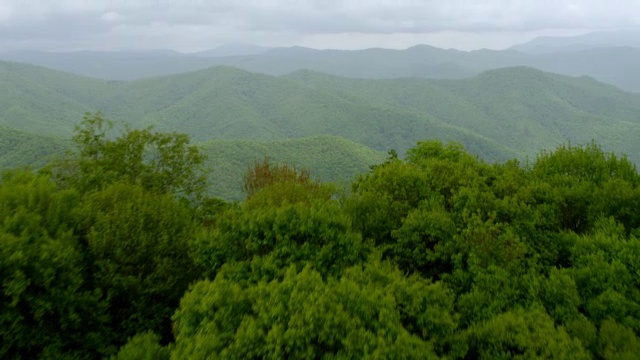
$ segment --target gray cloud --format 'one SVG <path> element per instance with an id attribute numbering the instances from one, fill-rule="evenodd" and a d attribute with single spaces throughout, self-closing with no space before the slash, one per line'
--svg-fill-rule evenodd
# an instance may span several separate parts
<path id="1" fill-rule="evenodd" d="M 352 37 L 356 33 L 371 40 L 375 36 L 386 39 L 395 34 L 407 34 L 422 35 L 426 38 L 442 32 L 493 34 L 503 32 L 534 34 L 545 29 L 593 29 L 640 26 L 640 3 L 636 0 L 465 0 L 246 0 L 102 0 L 0 0 L 0 40 L 5 48 L 34 47 L 59 49 L 98 48 L 163 47 L 182 49 L 208 48 L 223 42 L 243 41 L 285 45 L 289 43 L 308 43 L 310 39 L 321 37 L 338 41 L 341 34 Z"/>

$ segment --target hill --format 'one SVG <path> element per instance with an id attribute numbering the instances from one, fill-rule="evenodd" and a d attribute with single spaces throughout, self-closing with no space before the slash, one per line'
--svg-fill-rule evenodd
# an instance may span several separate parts
<path id="1" fill-rule="evenodd" d="M 547 73 L 524 67 L 488 71 L 471 79 L 430 81 L 417 79 L 382 80 L 378 81 L 340 78 L 306 71 L 290 75 L 289 79 L 328 91 L 341 92 L 347 95 L 358 96 L 372 103 L 392 109 L 401 109 L 429 115 L 447 124 L 491 140 L 521 155 L 533 156 L 541 149 L 547 149 L 563 142 L 584 143 L 594 139 L 607 148 L 628 154 L 636 161 L 640 160 L 640 148 L 635 145 L 639 130 L 640 96 L 623 92 L 612 86 L 601 83 L 587 77 L 574 78 Z"/>
<path id="2" fill-rule="evenodd" d="M 210 183 L 212 193 L 227 199 L 239 199 L 243 198 L 242 187 L 242 176 L 254 161 L 261 161 L 267 156 L 271 162 L 293 165 L 309 170 L 312 178 L 325 182 L 336 182 L 340 186 L 346 185 L 358 175 L 367 171 L 369 166 L 383 162 L 387 155 L 383 152 L 377 151 L 337 136 L 318 135 L 304 138 L 270 141 L 228 140 L 214 140 L 202 144 L 202 150 L 208 157 L 207 168 L 211 170 Z"/>
<path id="3" fill-rule="evenodd" d="M 0 125 L 6 126 L 44 135 L 67 135 L 73 128 L 73 123 L 70 119 L 77 119 L 78 115 L 91 110 L 91 104 L 83 102 L 93 95 L 103 95 L 99 89 L 103 82 L 33 66 L 13 63 L 0 62 Z"/>
<path id="4" fill-rule="evenodd" d="M 55 138 L 35 135 L 0 126 L 0 170 L 26 166 L 34 168 L 38 168 L 44 165 L 54 156 L 63 152 L 68 146 L 69 142 Z"/>

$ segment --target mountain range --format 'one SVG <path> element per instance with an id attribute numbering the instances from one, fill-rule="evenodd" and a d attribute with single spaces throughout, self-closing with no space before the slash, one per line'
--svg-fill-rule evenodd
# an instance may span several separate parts
<path id="1" fill-rule="evenodd" d="M 607 47 L 640 47 L 640 28 L 624 28 L 620 29 L 598 31 L 572 36 L 545 36 L 537 37 L 532 40 L 525 43 L 512 46 L 511 49 L 529 53 L 544 53 L 562 51 L 571 51 Z"/>
<path id="2" fill-rule="evenodd" d="M 583 143 L 595 140 L 606 149 L 627 154 L 635 162 L 640 162 L 640 95 L 626 92 L 588 77 L 569 77 L 545 72 L 527 67 L 515 67 L 487 71 L 470 78 L 453 80 L 410 78 L 388 79 L 361 79 L 335 76 L 304 69 L 278 77 L 224 66 L 176 75 L 129 81 L 111 81 L 95 79 L 24 64 L 0 62 L 0 124 L 3 128 L 0 146 L 18 152 L 4 152 L 0 164 L 15 164 L 17 158 L 36 165 L 43 161 L 39 154 L 64 148 L 84 112 L 102 111 L 105 117 L 132 127 L 152 126 L 159 131 L 177 131 L 187 133 L 211 155 L 211 165 L 223 170 L 218 172 L 228 186 L 219 194 L 237 198 L 240 185 L 229 180 L 246 170 L 247 160 L 270 156 L 277 160 L 319 169 L 318 179 L 343 181 L 384 158 L 387 150 L 396 149 L 400 154 L 420 140 L 434 139 L 459 141 L 471 152 L 489 161 L 532 158 L 542 149 L 550 149 L 561 143 Z M 341 166 L 351 170 L 331 171 Z"/>
<path id="3" fill-rule="evenodd" d="M 569 76 L 589 76 L 627 91 L 640 92 L 640 72 L 636 71 L 640 60 L 640 32 L 636 30 L 619 31 L 599 32 L 572 37 L 542 38 L 504 50 L 489 50 L 463 51 L 419 45 L 403 50 L 373 48 L 362 50 L 320 50 L 302 47 L 270 48 L 244 44 L 228 44 L 208 51 L 186 54 L 168 50 L 107 52 L 87 51 L 62 53 L 27 51 L 0 53 L 0 59 L 32 64 L 91 77 L 109 80 L 129 80 L 183 73 L 223 65 L 271 75 L 285 75 L 301 70 L 311 70 L 338 76 L 371 79 L 388 79 L 406 77 L 445 79 L 457 79 L 473 77 L 484 71 L 506 67 L 525 66 Z"/>

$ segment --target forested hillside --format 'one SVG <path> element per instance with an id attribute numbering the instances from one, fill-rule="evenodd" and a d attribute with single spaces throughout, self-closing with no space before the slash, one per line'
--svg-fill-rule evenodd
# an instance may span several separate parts
<path id="1" fill-rule="evenodd" d="M 635 359 L 640 351 L 640 215 L 640 173 L 626 157 L 607 153 L 597 145 L 563 146 L 540 154 L 531 163 L 508 162 L 487 163 L 466 152 L 460 144 L 435 141 L 418 142 L 401 157 L 394 153 L 353 182 L 349 193 L 336 194 L 333 187 L 311 180 L 305 171 L 260 161 L 242 175 L 248 199 L 232 205 L 207 196 L 203 154 L 182 134 L 129 129 L 109 137 L 109 123 L 99 114 L 87 115 L 74 134 L 73 152 L 37 172 L 18 170 L 3 173 L 0 183 L 0 357 L 15 359 L 76 359 L 349 358 L 462 359 Z"/>
<path id="2" fill-rule="evenodd" d="M 48 155 L 62 153 L 75 126 L 84 112 L 102 111 L 103 115 L 117 123 L 116 129 L 123 129 L 125 124 L 133 128 L 153 127 L 159 131 L 183 131 L 210 156 L 206 165 L 212 175 L 212 194 L 228 199 L 241 199 L 240 175 L 248 163 L 267 156 L 279 163 L 314 169 L 312 176 L 315 180 L 347 182 L 360 172 L 379 162 L 387 151 L 394 149 L 401 155 L 418 141 L 428 139 L 460 142 L 471 153 L 491 162 L 517 158 L 521 160 L 533 159 L 538 152 L 564 143 L 583 144 L 595 140 L 606 150 L 627 154 L 634 163 L 640 161 L 640 117 L 640 95 L 624 92 L 586 77 L 571 78 L 522 67 L 493 70 L 468 79 L 452 80 L 402 79 L 386 80 L 369 80 L 338 77 L 305 70 L 279 77 L 253 73 L 229 67 L 218 67 L 185 74 L 127 82 L 101 81 L 23 64 L 0 63 L 0 90 L 3 106 L 0 110 L 1 141 L 0 168 L 22 165 L 42 166 Z"/>
<path id="3" fill-rule="evenodd" d="M 69 141 L 60 140 L 55 138 L 35 135 L 0 126 L 0 171 L 12 168 L 27 166 L 36 167 L 36 168 L 44 166 L 47 162 L 60 155 L 69 145 Z"/>
<path id="4" fill-rule="evenodd" d="M 295 73 L 285 78 L 319 89 L 361 98 L 381 106 L 426 114 L 443 122 L 489 139 L 513 151 L 507 158 L 519 153 L 533 156 L 542 149 L 550 149 L 563 142 L 585 143 L 595 139 L 607 148 L 628 154 L 637 162 L 640 158 L 636 156 L 640 148 L 636 148 L 633 139 L 639 136 L 640 96 L 624 92 L 586 77 L 575 78 L 546 73 L 531 68 L 520 67 L 488 71 L 473 78 L 453 81 L 428 81 L 416 79 L 381 80 L 377 81 L 341 78 L 305 71 Z"/>
<path id="5" fill-rule="evenodd" d="M 268 141 L 242 140 L 213 140 L 200 145 L 201 150 L 207 157 L 204 167 L 211 172 L 210 181 L 210 193 L 226 199 L 241 199 L 246 196 L 242 191 L 242 177 L 250 165 L 261 162 L 266 158 L 274 164 L 297 166 L 310 172 L 311 178 L 317 181 L 337 183 L 338 189 L 347 189 L 349 183 L 359 175 L 368 171 L 370 166 L 382 163 L 386 157 L 384 153 L 336 136 L 318 135 L 313 137 Z"/>
<path id="6" fill-rule="evenodd" d="M 128 82 L 112 82 L 89 79 L 25 65 L 5 63 L 0 92 L 10 94 L 2 99 L 10 102 L 0 112 L 0 125 L 41 135 L 69 135 L 83 111 L 102 111 L 107 118 L 136 127 L 154 126 L 157 130 L 185 132 L 198 142 L 220 139 L 280 140 L 325 134 L 339 136 L 379 151 L 397 150 L 400 154 L 421 139 L 437 139 L 462 142 L 469 151 L 491 161 L 531 157 L 543 149 L 549 149 L 566 142 L 583 143 L 596 139 L 605 149 L 628 154 L 634 162 L 640 161 L 640 146 L 635 140 L 640 134 L 640 95 L 624 92 L 586 77 L 572 78 L 521 67 L 488 71 L 470 79 L 452 80 L 403 79 L 389 80 L 368 80 L 343 78 L 305 71 L 281 77 L 251 73 L 234 68 L 220 67 L 185 74 Z"/>

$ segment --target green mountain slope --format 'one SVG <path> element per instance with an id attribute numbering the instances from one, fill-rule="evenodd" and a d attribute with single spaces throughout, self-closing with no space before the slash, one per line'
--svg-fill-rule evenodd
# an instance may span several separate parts
<path id="1" fill-rule="evenodd" d="M 494 139 L 503 136 L 502 145 L 523 149 L 548 148 L 554 146 L 559 142 L 585 143 L 595 139 L 607 148 L 633 155 L 635 161 L 639 161 L 640 147 L 635 144 L 640 128 L 640 96 L 625 93 L 612 86 L 606 85 L 587 77 L 575 78 L 554 75 L 527 68 L 511 68 L 486 72 L 477 77 L 456 82 L 447 82 L 444 86 L 465 99 L 476 109 L 481 109 L 485 120 L 485 124 L 479 124 L 476 119 L 464 118 L 457 124 Z"/>
<path id="2" fill-rule="evenodd" d="M 84 92 L 82 87 L 75 81 L 79 79 L 94 84 L 101 84 L 101 82 L 37 67 L 19 64 L 0 62 L 0 125 L 27 130 L 34 133 L 50 135 L 67 135 L 73 128 L 73 118 L 77 119 L 78 115 L 93 109 L 89 104 L 85 104 L 81 101 L 87 98 L 78 94 L 88 95 L 92 92 Z M 72 94 L 65 94 L 65 89 L 74 89 Z M 86 89 L 94 89 L 94 85 L 88 85 Z"/>
<path id="3" fill-rule="evenodd" d="M 207 166 L 211 172 L 210 180 L 212 193 L 227 199 L 239 199 L 243 197 L 242 188 L 242 176 L 254 161 L 261 161 L 266 157 L 276 163 L 294 165 L 299 168 L 308 169 L 312 178 L 323 181 L 336 182 L 343 185 L 348 183 L 357 175 L 367 171 L 370 165 L 379 164 L 386 158 L 386 154 L 353 142 L 340 137 L 324 135 L 303 138 L 271 141 L 227 140 L 215 140 L 202 144 L 202 151 L 209 156 Z"/>
<path id="4" fill-rule="evenodd" d="M 59 134 L 70 134 L 74 124 L 80 120 L 80 114 L 86 111 L 103 111 L 108 118 L 137 127 L 153 125 L 157 130 L 186 132 L 196 141 L 205 141 L 213 139 L 235 139 L 276 140 L 324 134 L 340 136 L 382 151 L 392 148 L 403 151 L 420 140 L 427 138 L 463 141 L 470 150 L 484 157 L 497 160 L 514 156 L 514 152 L 482 136 L 443 122 L 427 113 L 406 109 L 381 106 L 357 95 L 345 95 L 331 89 L 325 90 L 284 78 L 252 73 L 230 67 L 219 67 L 186 74 L 128 82 L 109 82 L 69 76 L 69 83 L 57 72 L 41 75 L 45 79 L 54 79 L 36 84 L 36 88 L 47 93 L 40 97 L 14 98 L 13 103 L 32 109 L 49 109 L 18 122 L 4 123 L 18 129 L 42 135 Z M 8 78 L 4 88 L 12 89 L 12 81 L 24 86 L 31 84 L 31 75 L 24 75 L 26 81 L 22 81 L 21 73 L 33 74 L 34 66 L 22 66 L 13 73 L 13 78 Z M 47 124 L 46 120 L 53 117 L 62 119 L 59 124 Z M 60 98 L 69 103 L 69 107 L 60 105 Z M 45 73 L 46 69 L 34 68 Z"/>
<path id="5" fill-rule="evenodd" d="M 69 142 L 50 137 L 40 136 L 27 133 L 0 126 L 0 170 L 8 169 L 16 167 L 28 166 L 36 168 L 40 167 L 46 164 L 52 157 L 62 153 L 68 147 Z"/>
<path id="6" fill-rule="evenodd" d="M 541 149 L 547 149 L 563 142 L 585 143 L 594 139 L 609 149 L 627 153 L 636 161 L 640 160 L 640 148 L 634 139 L 640 134 L 640 96 L 623 92 L 612 86 L 600 83 L 588 77 L 574 78 L 546 73 L 534 69 L 521 67 L 493 70 L 469 79 L 432 81 L 416 79 L 381 80 L 377 81 L 341 78 L 305 71 L 289 75 L 288 79 L 329 91 L 341 92 L 348 95 L 355 94 L 373 103 L 390 108 L 398 108 L 419 113 L 425 113 L 448 124 L 492 140 L 520 154 L 533 156 Z"/>
<path id="7" fill-rule="evenodd" d="M 627 93 L 589 78 L 570 78 L 523 67 L 493 70 L 468 79 L 452 80 L 405 79 L 369 80 L 339 77 L 305 71 L 279 77 L 253 73 L 229 67 L 219 67 L 178 75 L 127 82 L 114 82 L 89 79 L 25 65 L 2 64 L 12 69 L 1 74 L 0 93 L 16 93 L 5 106 L 26 110 L 18 117 L 0 117 L 0 124 L 40 135 L 70 135 L 74 124 L 80 120 L 82 112 L 103 110 L 105 117 L 136 127 L 153 126 L 160 131 L 176 131 L 188 133 L 196 143 L 215 139 L 282 140 L 323 134 L 341 137 L 383 152 L 393 148 L 401 153 L 421 139 L 437 139 L 462 142 L 471 152 L 489 160 L 502 160 L 533 155 L 542 149 L 549 149 L 563 142 L 585 142 L 595 139 L 608 150 L 628 153 L 634 161 L 640 161 L 640 147 L 635 140 L 640 133 L 640 95 Z"/>
<path id="8" fill-rule="evenodd" d="M 430 114 L 397 108 L 384 107 L 354 94 L 343 94 L 333 89 L 318 89 L 311 86 L 287 79 L 252 73 L 228 67 L 222 67 L 201 71 L 185 76 L 175 76 L 157 80 L 167 82 L 160 87 L 152 79 L 132 83 L 136 93 L 147 93 L 153 89 L 162 89 L 159 93 L 153 94 L 152 99 L 164 99 L 193 85 L 190 94 L 178 100 L 167 102 L 169 106 L 148 112 L 144 123 L 153 124 L 159 129 L 171 131 L 179 129 L 188 132 L 197 142 L 215 138 L 226 139 L 239 138 L 265 140 L 284 139 L 324 134 L 341 136 L 382 151 L 394 148 L 402 151 L 424 138 L 440 138 L 444 140 L 465 140 L 473 151 L 494 159 L 501 151 L 491 151 L 497 144 L 464 129 L 452 126 L 434 118 Z"/>

